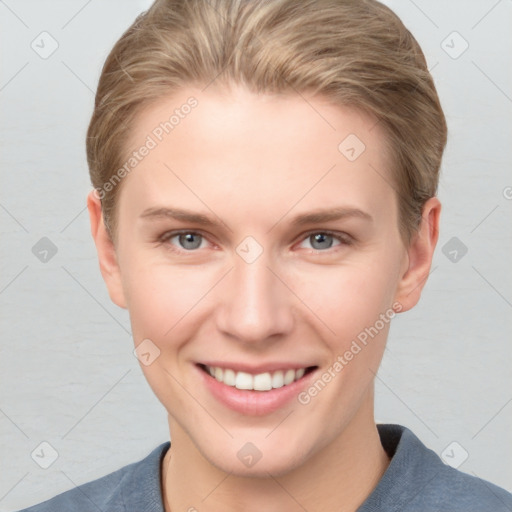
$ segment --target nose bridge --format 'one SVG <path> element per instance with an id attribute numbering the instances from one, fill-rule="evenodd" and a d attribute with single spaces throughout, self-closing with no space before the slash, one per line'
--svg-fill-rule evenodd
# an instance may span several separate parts
<path id="1" fill-rule="evenodd" d="M 255 247 L 250 245 L 250 240 L 248 245 L 240 244 L 234 257 L 232 270 L 227 277 L 222 290 L 221 306 L 218 311 L 218 325 L 219 329 L 243 342 L 253 342 L 264 341 L 271 336 L 285 333 L 291 328 L 292 316 L 290 305 L 291 294 L 274 274 L 275 270 L 270 270 L 271 264 L 270 257 L 265 251 L 255 252 Z"/>

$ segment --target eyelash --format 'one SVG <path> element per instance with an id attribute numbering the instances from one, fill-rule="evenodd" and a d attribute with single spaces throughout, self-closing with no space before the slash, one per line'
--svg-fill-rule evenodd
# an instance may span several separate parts
<path id="1" fill-rule="evenodd" d="M 192 254 L 200 249 L 189 250 L 179 249 L 168 243 L 171 239 L 182 234 L 188 234 L 199 235 L 204 239 L 208 239 L 204 234 L 199 231 L 187 230 L 179 230 L 175 231 L 169 231 L 162 234 L 158 239 L 159 245 L 164 245 L 170 251 L 181 254 Z M 352 246 L 354 242 L 354 238 L 346 233 L 341 233 L 328 230 L 316 230 L 302 234 L 300 240 L 301 242 L 316 234 L 321 234 L 331 236 L 335 239 L 341 243 L 333 247 L 348 246 Z M 332 254 L 332 247 L 324 250 L 308 249 L 310 254 L 321 254 L 323 253 Z"/>

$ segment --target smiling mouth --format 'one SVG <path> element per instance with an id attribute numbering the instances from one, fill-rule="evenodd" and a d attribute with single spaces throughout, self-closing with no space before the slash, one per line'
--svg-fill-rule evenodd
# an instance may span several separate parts
<path id="1" fill-rule="evenodd" d="M 278 370 L 276 371 L 253 374 L 241 371 L 236 371 L 232 369 L 210 366 L 203 364 L 197 364 L 201 369 L 219 382 L 231 387 L 241 390 L 268 391 L 284 387 L 297 381 L 316 369 L 317 367 L 313 366 L 295 369 Z"/>

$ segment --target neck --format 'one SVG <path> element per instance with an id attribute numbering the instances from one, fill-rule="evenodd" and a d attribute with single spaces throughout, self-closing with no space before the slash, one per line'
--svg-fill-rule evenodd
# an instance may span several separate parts
<path id="1" fill-rule="evenodd" d="M 308 459 L 306 463 L 279 477 L 274 476 L 253 478 L 228 474 L 209 463 L 198 451 L 186 433 L 170 420 L 172 435 L 172 447 L 165 456 L 162 467 L 162 483 L 165 511 L 198 510 L 206 512 L 235 511 L 253 512 L 264 510 L 271 512 L 286 510 L 292 512 L 336 510 L 342 512 L 355 512 L 376 486 L 389 464 L 389 459 L 382 446 L 373 417 L 373 395 L 372 400 L 360 409 L 340 435 L 332 442 Z"/>

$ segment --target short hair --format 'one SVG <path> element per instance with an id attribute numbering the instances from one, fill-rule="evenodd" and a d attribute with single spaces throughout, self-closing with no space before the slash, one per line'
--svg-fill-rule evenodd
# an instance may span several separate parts
<path id="1" fill-rule="evenodd" d="M 419 226 L 425 201 L 436 195 L 442 156 L 447 138 L 446 122 L 431 74 L 419 44 L 393 11 L 375 0 L 212 0 L 156 0 L 148 10 L 139 15 L 114 46 L 104 63 L 97 90 L 94 110 L 87 133 L 86 149 L 92 184 L 101 194 L 102 210 L 109 234 L 115 238 L 115 205 L 122 183 L 106 187 L 126 160 L 129 150 L 126 146 L 138 115 L 149 105 L 189 86 L 205 86 L 215 81 L 217 85 L 241 85 L 256 93 L 307 93 L 322 95 L 335 105 L 354 108 L 373 117 L 384 130 L 386 149 L 394 188 L 398 197 L 399 227 L 402 238 L 408 243 Z"/>

